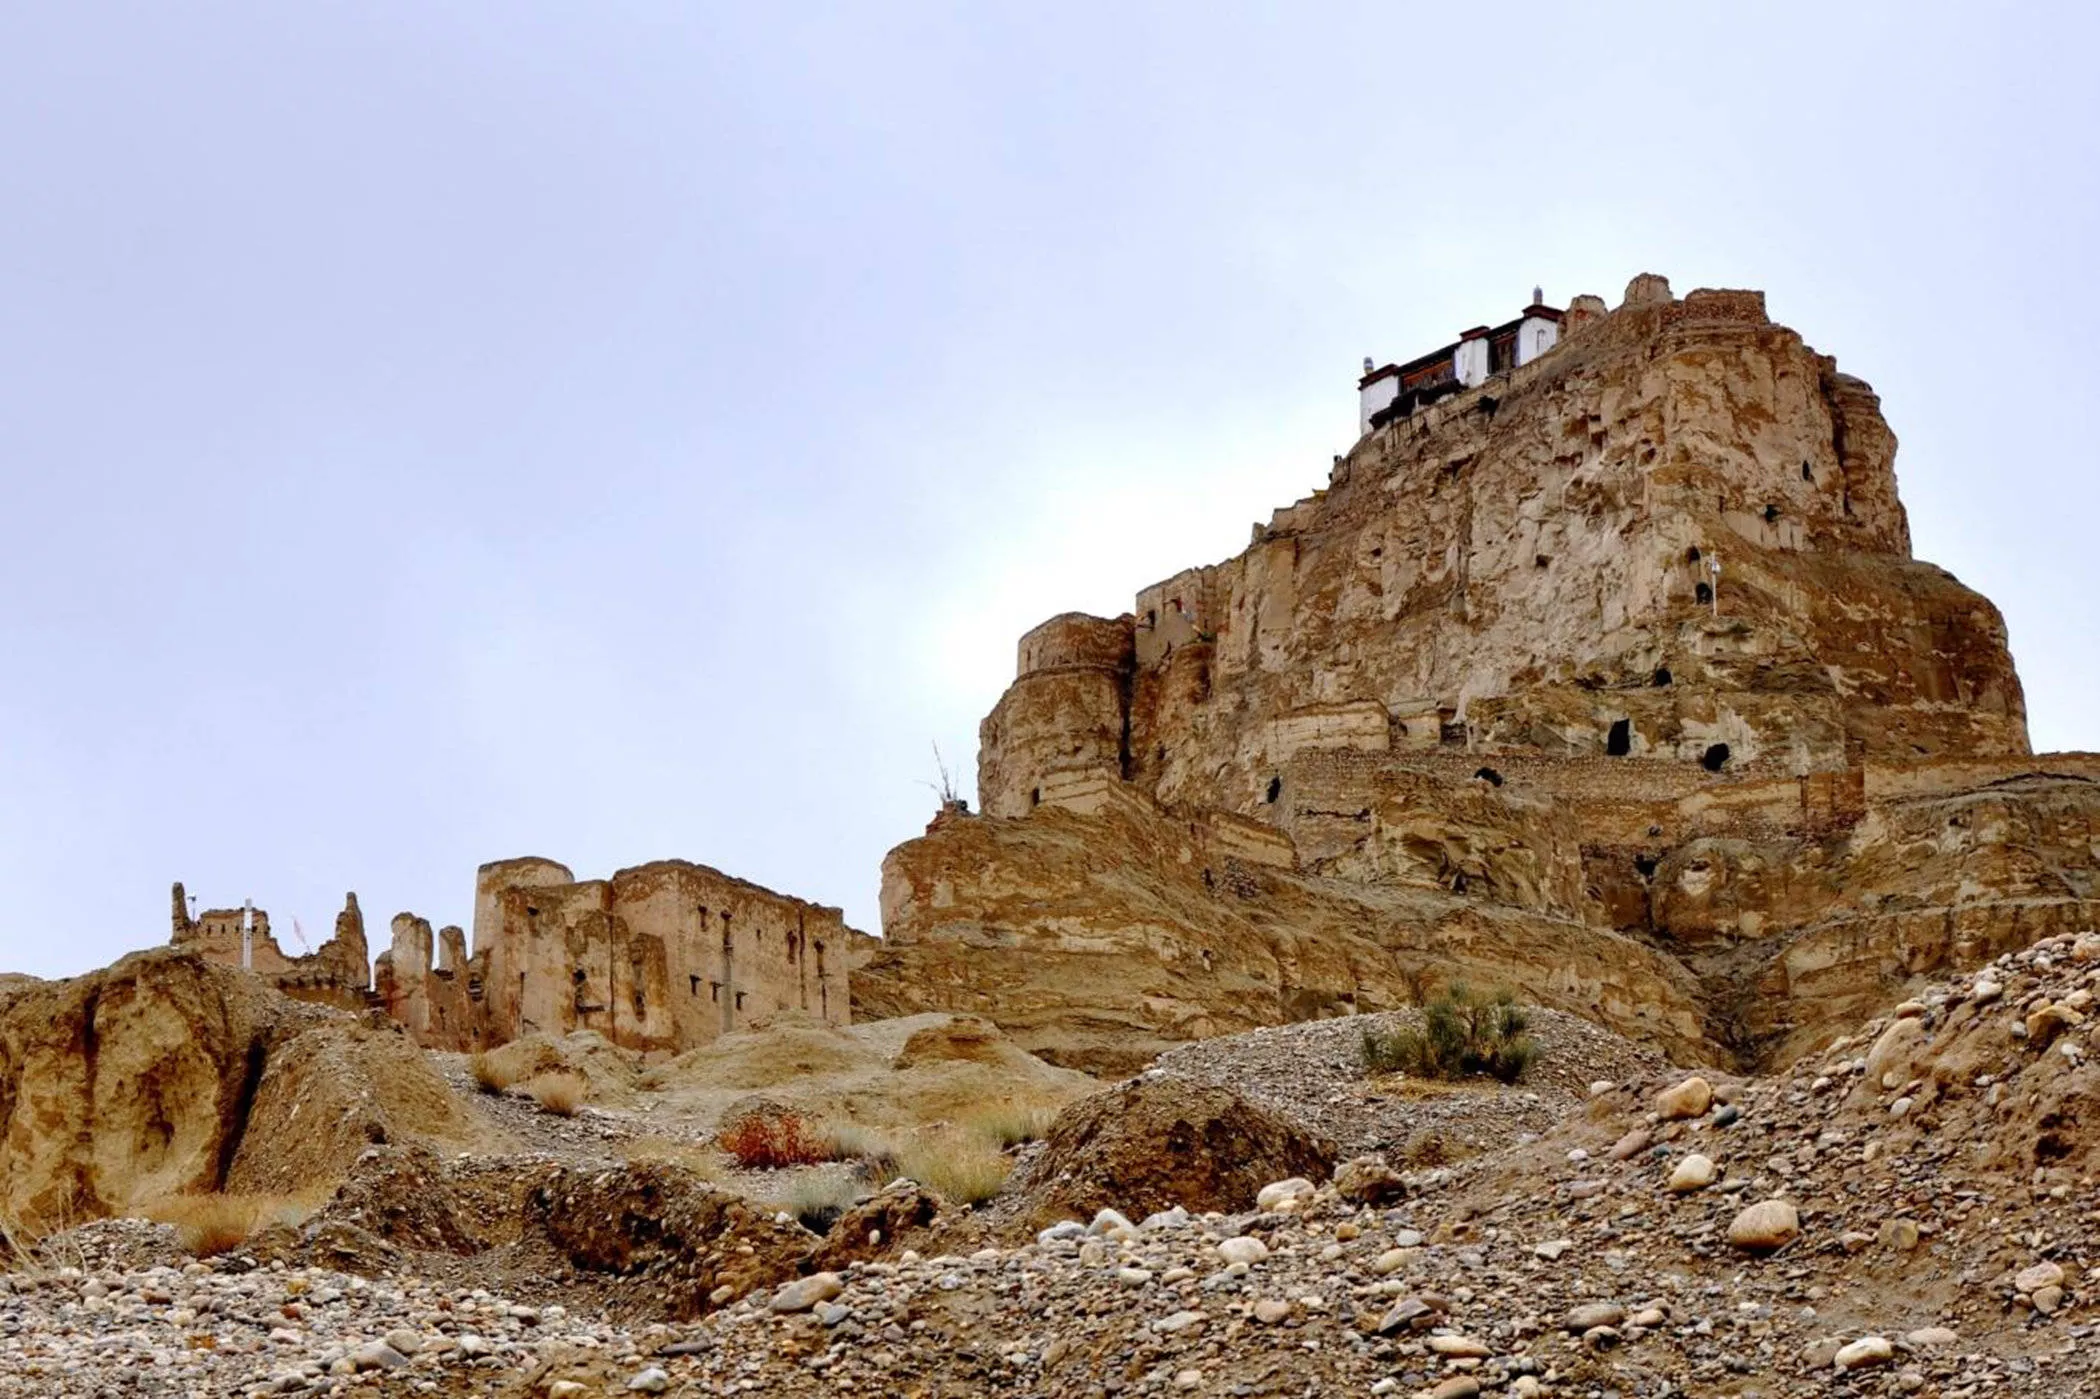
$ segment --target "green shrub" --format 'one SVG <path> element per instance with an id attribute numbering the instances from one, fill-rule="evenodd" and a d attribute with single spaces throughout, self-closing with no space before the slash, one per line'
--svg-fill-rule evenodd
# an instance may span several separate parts
<path id="1" fill-rule="evenodd" d="M 1457 982 L 1445 994 L 1430 999 L 1423 1009 L 1421 1026 L 1403 1026 L 1386 1032 L 1366 1027 L 1362 1036 L 1362 1063 L 1371 1074 L 1401 1072 L 1421 1077 L 1450 1080 L 1483 1073 L 1509 1085 L 1518 1081 L 1537 1058 L 1538 1047 L 1528 1034 L 1528 1017 L 1507 988 L 1484 996 Z"/>

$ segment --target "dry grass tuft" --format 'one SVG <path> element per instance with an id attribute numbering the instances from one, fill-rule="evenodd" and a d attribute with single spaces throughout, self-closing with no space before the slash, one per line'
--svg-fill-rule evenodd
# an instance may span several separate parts
<path id="1" fill-rule="evenodd" d="M 833 1161 L 863 1161 L 878 1172 L 886 1165 L 893 1165 L 897 1154 L 895 1143 L 890 1136 L 880 1130 L 849 1122 L 825 1125 L 821 1136 Z"/>
<path id="2" fill-rule="evenodd" d="M 1057 1109 L 1038 1106 L 1028 1106 L 1007 1102 L 981 1108 L 965 1117 L 960 1124 L 966 1131 L 1003 1150 L 1044 1138 L 1057 1115 Z"/>
<path id="3" fill-rule="evenodd" d="M 183 1250 L 200 1259 L 232 1251 L 259 1230 L 273 1224 L 300 1225 L 312 1211 L 313 1205 L 292 1197 L 215 1193 L 163 1197 L 133 1208 L 132 1214 L 174 1227 Z"/>
<path id="4" fill-rule="evenodd" d="M 526 1082 L 525 1090 L 545 1112 L 564 1117 L 573 1116 L 582 1105 L 588 1092 L 588 1084 L 581 1075 L 565 1071 L 539 1074 Z"/>
<path id="5" fill-rule="evenodd" d="M 789 1215 L 815 1233 L 826 1233 L 840 1216 L 866 1195 L 865 1187 L 848 1176 L 824 1171 L 807 1171 L 794 1178 L 783 1196 L 765 1203 L 765 1208 Z"/>
<path id="6" fill-rule="evenodd" d="M 645 1137 L 628 1140 L 622 1148 L 625 1159 L 631 1162 L 662 1162 L 680 1167 L 699 1179 L 711 1183 L 718 1182 L 725 1173 L 726 1163 L 718 1150 L 708 1144 L 664 1137 Z"/>
<path id="7" fill-rule="evenodd" d="M 921 1138 L 905 1147 L 897 1158 L 897 1174 L 921 1185 L 954 1204 L 975 1205 L 994 1197 L 1002 1190 L 1014 1166 L 1012 1159 L 983 1137 L 965 1132 L 946 1132 Z"/>
<path id="8" fill-rule="evenodd" d="M 514 1069 L 502 1063 L 486 1051 L 478 1051 L 471 1056 L 469 1067 L 476 1088 L 484 1094 L 499 1095 L 511 1088 L 518 1079 Z"/>

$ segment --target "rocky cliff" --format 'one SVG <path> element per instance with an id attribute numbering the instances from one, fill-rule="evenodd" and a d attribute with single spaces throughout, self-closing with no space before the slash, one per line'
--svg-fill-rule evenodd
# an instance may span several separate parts
<path id="1" fill-rule="evenodd" d="M 0 1001 L 0 1225 L 33 1238 L 47 1229 L 180 1196 L 220 1190 L 246 1195 L 325 1195 L 366 1148 L 395 1139 L 463 1146 L 479 1141 L 474 1126 L 411 1040 L 390 1027 L 376 1028 L 344 1013 L 286 999 L 254 976 L 212 963 L 192 951 L 166 949 L 131 955 L 109 968 L 70 980 L 29 985 Z"/>
<path id="2" fill-rule="evenodd" d="M 981 727 L 980 817 L 948 816 L 885 862 L 885 950 L 855 984 L 870 1013 L 961 1007 L 996 1017 L 1032 1047 L 1098 1068 L 1135 1061 L 1170 1039 L 1393 1002 L 1455 975 L 1509 982 L 1685 1055 L 1756 1058 L 1817 1042 L 1913 977 L 2093 922 L 2100 767 L 2084 756 L 2029 757 L 2020 687 L 1997 610 L 1941 569 L 1913 560 L 1893 468 L 1896 443 L 1871 389 L 1767 317 L 1761 292 L 1697 291 L 1678 301 L 1660 277 L 1639 277 L 1615 312 L 1578 297 L 1559 345 L 1530 363 L 1374 429 L 1335 465 L 1328 488 L 1257 525 L 1245 553 L 1145 588 L 1124 617 L 1058 616 L 1022 638 L 1017 678 Z"/>

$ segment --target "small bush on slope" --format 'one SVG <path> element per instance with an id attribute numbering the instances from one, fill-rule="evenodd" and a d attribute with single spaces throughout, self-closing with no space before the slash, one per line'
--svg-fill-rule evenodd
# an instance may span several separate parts
<path id="1" fill-rule="evenodd" d="M 1423 1009 L 1423 1024 L 1386 1031 L 1364 1029 L 1361 1054 L 1367 1073 L 1397 1072 L 1448 1080 L 1478 1074 L 1489 1075 L 1508 1085 L 1518 1081 L 1538 1056 L 1537 1044 L 1528 1036 L 1529 1019 L 1507 988 L 1485 996 L 1458 982 L 1445 994 L 1431 999 Z"/>

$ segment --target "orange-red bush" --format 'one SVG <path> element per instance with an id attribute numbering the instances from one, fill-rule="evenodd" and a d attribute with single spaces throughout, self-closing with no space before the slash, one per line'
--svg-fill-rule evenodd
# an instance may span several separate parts
<path id="1" fill-rule="evenodd" d="M 793 1113 L 751 1114 L 741 1117 L 724 1128 L 717 1145 L 743 1169 L 767 1169 L 816 1164 L 833 1159 L 834 1154 L 828 1142 L 799 1116 Z"/>

